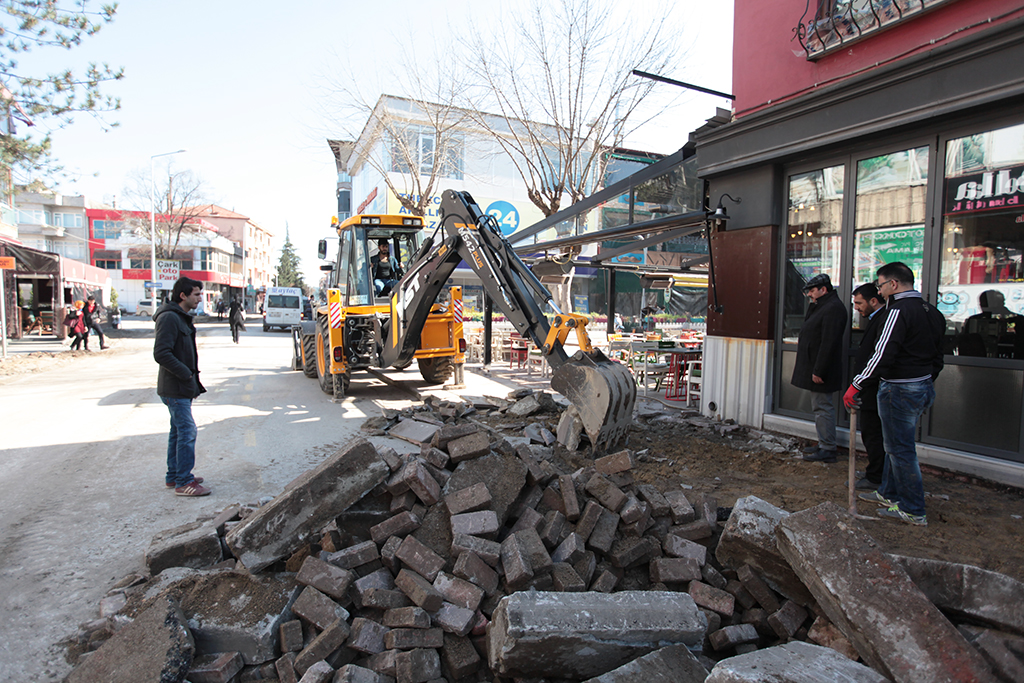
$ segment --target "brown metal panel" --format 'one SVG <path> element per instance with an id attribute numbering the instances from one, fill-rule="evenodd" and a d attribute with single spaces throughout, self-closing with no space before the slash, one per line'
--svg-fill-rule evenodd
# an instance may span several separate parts
<path id="1" fill-rule="evenodd" d="M 775 298 L 777 275 L 777 226 L 766 226 L 734 231 L 714 230 L 711 241 L 718 301 L 723 310 L 720 314 L 709 307 L 707 330 L 709 335 L 755 339 L 773 339 L 775 330 Z M 714 303 L 713 294 L 709 291 L 709 305 Z"/>

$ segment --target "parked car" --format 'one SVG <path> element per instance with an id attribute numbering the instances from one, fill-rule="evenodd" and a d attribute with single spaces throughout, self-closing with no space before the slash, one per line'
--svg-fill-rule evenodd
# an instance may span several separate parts
<path id="1" fill-rule="evenodd" d="M 152 299 L 145 299 L 140 301 L 137 306 L 135 314 L 141 316 L 146 317 L 150 317 L 152 312 Z"/>

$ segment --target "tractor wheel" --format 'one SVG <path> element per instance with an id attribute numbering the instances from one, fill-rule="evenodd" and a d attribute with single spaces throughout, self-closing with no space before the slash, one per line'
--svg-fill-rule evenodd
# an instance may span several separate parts
<path id="1" fill-rule="evenodd" d="M 392 366 L 394 368 L 398 370 L 404 370 L 412 365 L 414 359 L 411 359 L 406 362 L 401 364 L 396 364 Z"/>
<path id="2" fill-rule="evenodd" d="M 326 318 L 322 318 L 317 322 L 316 341 L 316 368 L 319 385 L 323 392 L 333 396 L 334 394 L 334 382 L 330 370 L 330 344 Z"/>
<path id="3" fill-rule="evenodd" d="M 418 363 L 420 372 L 425 381 L 432 384 L 442 384 L 448 380 L 453 374 L 454 368 L 453 358 L 449 356 L 447 357 L 439 357 L 418 359 Z"/>
<path id="4" fill-rule="evenodd" d="M 302 369 L 306 377 L 313 378 L 317 378 L 317 336 L 315 334 L 303 335 L 301 341 L 302 363 Z"/>
<path id="5" fill-rule="evenodd" d="M 291 364 L 291 370 L 303 370 L 302 347 L 301 336 L 297 333 L 293 331 L 292 333 L 293 351 L 293 356 Z"/>

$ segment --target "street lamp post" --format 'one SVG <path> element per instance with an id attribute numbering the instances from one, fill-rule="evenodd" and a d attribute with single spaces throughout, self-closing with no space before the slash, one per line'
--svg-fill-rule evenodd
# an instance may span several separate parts
<path id="1" fill-rule="evenodd" d="M 186 152 L 185 148 L 172 152 L 157 154 L 151 156 L 151 209 L 150 213 L 151 231 L 151 283 L 155 284 L 157 280 L 156 273 L 156 243 L 155 220 L 155 190 L 154 159 L 160 157 L 173 155 Z M 155 288 L 150 288 L 149 294 L 151 303 L 151 317 L 155 314 L 157 306 Z"/>

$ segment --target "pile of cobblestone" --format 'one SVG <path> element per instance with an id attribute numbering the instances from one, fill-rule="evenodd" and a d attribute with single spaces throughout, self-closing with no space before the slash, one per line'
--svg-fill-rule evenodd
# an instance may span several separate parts
<path id="1" fill-rule="evenodd" d="M 118 585 L 79 638 L 92 651 L 68 679 L 72 681 L 144 680 L 118 677 L 128 661 L 146 661 L 148 643 L 164 679 L 199 683 L 264 680 L 284 683 L 533 680 L 598 680 L 602 681 L 953 680 L 966 672 L 976 680 L 995 680 L 992 668 L 1011 677 L 1022 666 L 1024 586 L 1004 576 L 961 565 L 887 556 L 847 512 L 827 503 L 792 515 L 750 496 L 724 509 L 713 496 L 634 482 L 637 453 L 620 449 L 570 473 L 558 469 L 549 445 L 580 446 L 579 418 L 542 392 L 518 391 L 503 399 L 451 403 L 436 400 L 368 422 L 366 429 L 412 442 L 420 450 L 406 455 L 362 440 L 348 446 L 259 506 L 233 505 L 219 515 L 157 535 L 145 556 L 152 578 L 134 577 Z M 556 432 L 533 430 L 519 439 L 504 439 L 472 418 L 479 408 L 525 419 L 547 412 L 559 417 Z M 139 606 L 134 621 L 122 615 L 131 604 Z"/>

